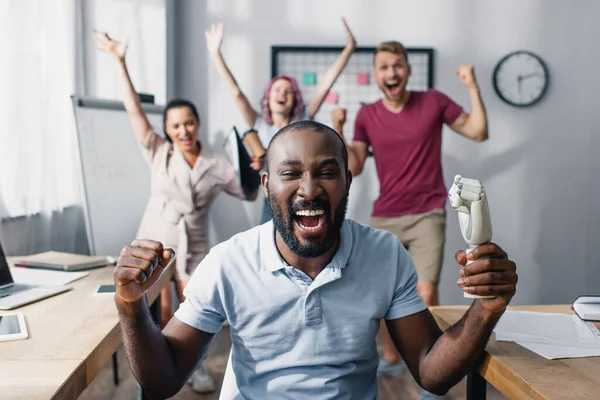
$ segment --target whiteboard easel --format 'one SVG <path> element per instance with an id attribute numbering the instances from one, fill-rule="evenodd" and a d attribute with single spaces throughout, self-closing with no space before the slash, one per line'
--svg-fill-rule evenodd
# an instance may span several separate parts
<path id="1" fill-rule="evenodd" d="M 127 114 L 122 103 L 117 101 L 72 97 L 79 152 L 79 159 L 84 197 L 84 211 L 88 244 L 91 255 L 103 255 L 118 256 L 122 248 L 134 240 L 141 219 L 150 195 L 150 170 L 139 149 Z M 162 132 L 162 106 L 143 103 L 142 107 L 156 132 Z"/>

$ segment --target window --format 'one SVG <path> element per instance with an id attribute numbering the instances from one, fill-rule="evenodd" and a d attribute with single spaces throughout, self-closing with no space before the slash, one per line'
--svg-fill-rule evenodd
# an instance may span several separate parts
<path id="1" fill-rule="evenodd" d="M 113 39 L 124 42 L 129 39 L 126 60 L 132 81 L 138 92 L 150 93 L 154 95 L 156 104 L 165 104 L 166 94 L 166 9 L 165 0 L 84 0 L 82 4 L 82 16 L 84 56 L 84 83 L 83 94 L 88 97 L 117 100 L 121 99 L 121 84 L 114 61 L 109 55 L 97 51 L 94 40 L 94 30 L 106 32 Z"/>
<path id="2" fill-rule="evenodd" d="M 121 88 L 114 62 L 109 55 L 97 51 L 93 40 L 94 30 L 106 31 L 117 40 L 130 39 L 127 60 L 131 77 L 138 91 L 154 94 L 156 104 L 164 104 L 166 95 L 166 0 L 0 0 L 0 46 L 3 54 L 0 58 L 0 218 L 19 216 L 59 210 L 74 204 L 81 204 L 81 186 L 74 116 L 70 96 L 76 93 L 83 96 L 113 99 L 121 99 Z"/>
<path id="3" fill-rule="evenodd" d="M 75 5 L 73 0 L 57 0 L 50 2 L 43 0 L 2 0 L 0 4 L 0 47 L 3 53 L 0 63 L 0 217 L 29 215 L 43 211 L 56 210 L 77 202 L 79 197 L 77 180 L 76 149 L 73 115 L 70 97 L 75 91 Z"/>

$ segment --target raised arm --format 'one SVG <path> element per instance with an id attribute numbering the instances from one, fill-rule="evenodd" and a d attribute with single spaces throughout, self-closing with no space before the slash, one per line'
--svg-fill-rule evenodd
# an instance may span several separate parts
<path id="1" fill-rule="evenodd" d="M 353 176 L 358 176 L 362 171 L 364 167 L 364 164 L 368 155 L 368 146 L 366 143 L 359 141 L 354 141 L 350 144 L 346 142 L 343 132 L 343 126 L 346 121 L 346 109 L 334 109 L 331 113 L 333 126 L 334 130 L 340 135 L 346 146 L 348 154 L 348 168 Z"/>
<path id="2" fill-rule="evenodd" d="M 239 86 L 225 62 L 222 56 L 220 49 L 224 33 L 224 28 L 222 23 L 212 25 L 210 30 L 205 32 L 208 51 L 221 77 L 225 82 L 234 98 L 237 106 L 246 122 L 250 128 L 254 127 L 257 115 L 246 96 L 241 90 Z"/>
<path id="3" fill-rule="evenodd" d="M 191 374 L 199 361 L 207 352 L 213 335 L 194 328 L 173 317 L 162 332 L 152 320 L 144 294 L 159 278 L 163 270 L 173 257 L 171 252 L 163 247 L 159 242 L 144 240 L 135 240 L 131 245 L 124 248 L 113 271 L 116 288 L 115 300 L 121 324 L 125 346 L 133 374 L 148 398 L 167 398 L 177 393 Z"/>
<path id="4" fill-rule="evenodd" d="M 136 140 L 140 143 L 145 143 L 148 134 L 152 128 L 141 106 L 140 100 L 131 81 L 126 65 L 125 58 L 128 42 L 121 43 L 112 39 L 105 33 L 96 33 L 95 38 L 98 49 L 106 52 L 113 56 L 117 63 L 120 77 L 123 87 L 123 99 L 124 105 L 129 117 L 134 133 Z"/>
<path id="5" fill-rule="evenodd" d="M 450 127 L 456 132 L 476 141 L 480 142 L 488 139 L 488 127 L 486 111 L 481 98 L 478 85 L 475 78 L 474 69 L 474 65 L 460 66 L 457 70 L 457 74 L 462 83 L 468 88 L 470 96 L 471 106 L 471 112 L 468 114 L 463 112 Z"/>
<path id="6" fill-rule="evenodd" d="M 345 31 L 347 43 L 339 57 L 329 69 L 318 86 L 315 92 L 308 103 L 308 117 L 313 118 L 320 108 L 327 94 L 341 73 L 356 48 L 356 42 L 344 18 L 342 20 Z"/>
<path id="7" fill-rule="evenodd" d="M 477 247 L 470 253 L 469 260 L 478 260 L 461 269 L 458 286 L 467 293 L 482 295 L 494 295 L 496 298 L 476 299 L 463 318 L 442 334 L 428 310 L 403 318 L 387 321 L 387 325 L 392 338 L 412 374 L 421 387 L 436 394 L 443 394 L 460 381 L 475 364 L 483 353 L 487 342 L 497 322 L 515 293 L 517 280 L 516 267 L 501 248 L 491 243 Z M 455 256 L 459 265 L 465 265 L 467 258 L 465 252 L 461 251 Z"/>

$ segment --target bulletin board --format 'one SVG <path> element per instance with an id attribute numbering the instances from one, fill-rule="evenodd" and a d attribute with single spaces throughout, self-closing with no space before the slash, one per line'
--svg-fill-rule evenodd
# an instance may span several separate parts
<path id="1" fill-rule="evenodd" d="M 372 76 L 374 47 L 357 47 L 345 68 L 330 91 L 325 101 L 319 111 L 315 116 L 315 120 L 331 126 L 331 111 L 336 108 L 345 108 L 347 112 L 346 123 L 344 127 L 344 135 L 347 141 L 351 141 L 354 134 L 354 122 L 358 111 L 362 105 L 377 101 L 383 95 Z M 283 74 L 294 77 L 300 87 L 304 101 L 307 102 L 315 91 L 321 79 L 330 67 L 337 60 L 344 47 L 328 46 L 271 46 L 271 77 Z M 408 81 L 407 90 L 424 91 L 434 86 L 433 78 L 434 64 L 432 48 L 407 48 L 408 60 L 411 65 L 412 73 Z"/>

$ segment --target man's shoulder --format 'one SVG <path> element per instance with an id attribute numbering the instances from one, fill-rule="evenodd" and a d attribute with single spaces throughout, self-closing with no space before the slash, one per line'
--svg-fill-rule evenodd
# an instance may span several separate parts
<path id="1" fill-rule="evenodd" d="M 377 101 L 372 103 L 361 103 L 361 106 L 357 113 L 355 121 L 355 125 L 359 125 L 364 128 L 366 133 L 367 128 L 371 127 L 378 124 L 380 120 L 381 112 L 383 108 L 383 104 L 381 98 Z"/>
<path id="2" fill-rule="evenodd" d="M 353 248 L 351 256 L 351 264 L 360 265 L 366 274 L 360 275 L 365 279 L 374 280 L 381 283 L 382 275 L 389 279 L 407 266 L 407 263 L 410 259 L 405 248 L 395 235 L 388 231 L 376 228 L 351 220 L 346 221 L 352 232 L 353 242 Z M 368 265 L 368 269 L 363 267 Z"/>
<path id="3" fill-rule="evenodd" d="M 436 89 L 431 88 L 425 91 L 411 91 L 411 98 L 412 108 L 416 108 L 421 110 L 424 109 L 428 110 L 432 112 L 440 113 L 444 111 L 448 105 L 452 101 L 449 96 L 442 92 Z"/>
<path id="4" fill-rule="evenodd" d="M 361 249 L 371 254 L 386 250 L 397 250 L 401 245 L 397 237 L 393 233 L 381 229 L 377 229 L 371 226 L 347 218 L 346 222 L 352 231 L 355 244 Z"/>
<path id="5" fill-rule="evenodd" d="M 247 271 L 258 268 L 260 261 L 260 234 L 262 227 L 260 225 L 238 233 L 230 238 L 214 245 L 201 263 L 202 267 L 213 271 L 231 277 L 240 275 L 236 272 L 243 270 Z"/>
<path id="6" fill-rule="evenodd" d="M 260 225 L 253 227 L 235 234 L 230 238 L 213 246 L 211 251 L 214 255 L 225 258 L 230 258 L 235 256 L 240 253 L 245 252 L 248 250 L 254 251 L 258 249 L 261 233 L 264 229 L 263 225 Z"/>
<path id="7" fill-rule="evenodd" d="M 436 102 L 442 102 L 448 99 L 448 95 L 437 89 L 431 88 L 425 91 L 415 91 L 411 92 L 417 99 L 423 102 L 433 101 Z"/>
<path id="8" fill-rule="evenodd" d="M 359 112 L 368 113 L 372 112 L 378 109 L 382 104 L 382 99 L 378 99 L 377 101 L 369 103 L 361 102 L 361 106 L 359 110 Z"/>

